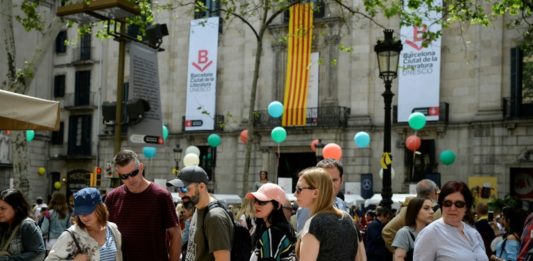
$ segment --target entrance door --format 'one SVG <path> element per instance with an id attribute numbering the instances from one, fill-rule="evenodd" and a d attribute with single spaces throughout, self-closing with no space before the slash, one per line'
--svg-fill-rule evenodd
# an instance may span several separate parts
<path id="1" fill-rule="evenodd" d="M 302 170 L 306 168 L 316 166 L 317 162 L 317 159 L 314 153 L 281 153 L 280 155 L 278 167 L 278 177 L 292 178 L 292 184 L 293 192 L 295 187 L 298 180 L 298 173 Z"/>

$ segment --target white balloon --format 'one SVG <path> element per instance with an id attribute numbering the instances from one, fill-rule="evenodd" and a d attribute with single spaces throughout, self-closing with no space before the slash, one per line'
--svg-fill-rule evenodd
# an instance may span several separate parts
<path id="1" fill-rule="evenodd" d="M 200 149 L 197 147 L 193 145 L 188 147 L 187 147 L 185 151 L 185 155 L 192 153 L 198 156 L 199 158 L 200 154 Z"/>
<path id="2" fill-rule="evenodd" d="M 199 161 L 199 156 L 193 153 L 188 153 L 190 154 L 186 154 L 183 160 L 184 164 L 186 167 L 193 166 L 197 166 L 199 164 L 200 160 Z"/>
<path id="3" fill-rule="evenodd" d="M 395 175 L 395 171 L 394 168 L 391 168 L 391 179 L 394 179 Z M 379 172 L 379 175 L 380 179 L 383 179 L 383 168 L 381 168 Z"/>

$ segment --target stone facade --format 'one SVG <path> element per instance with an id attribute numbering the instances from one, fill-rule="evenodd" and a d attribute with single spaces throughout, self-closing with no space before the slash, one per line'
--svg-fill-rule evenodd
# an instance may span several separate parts
<path id="1" fill-rule="evenodd" d="M 376 57 L 373 48 L 377 39 L 382 37 L 382 29 L 360 17 L 341 17 L 335 8 L 327 8 L 325 18 L 315 19 L 313 50 L 320 53 L 319 80 L 319 107 L 336 106 L 349 108 L 347 123 L 329 127 L 287 128 L 288 138 L 278 146 L 270 139 L 270 128 L 257 128 L 258 141 L 253 145 L 252 160 L 249 172 L 250 187 L 243 189 L 243 173 L 246 147 L 239 140 L 239 134 L 248 121 L 249 100 L 256 49 L 255 36 L 245 25 L 237 20 L 225 21 L 219 42 L 216 109 L 218 114 L 227 115 L 224 130 L 220 133 L 223 142 L 216 149 L 215 183 L 211 186 L 216 193 L 241 194 L 252 189 L 250 185 L 257 180 L 259 170 L 268 170 L 272 181 L 277 180 L 278 176 L 295 177 L 297 173 L 278 173 L 282 164 L 296 164 L 296 160 L 282 161 L 291 154 L 314 159 L 314 154 L 309 147 L 311 140 L 320 138 L 323 143 L 337 142 L 343 149 L 345 181 L 358 182 L 362 173 L 373 173 L 374 192 L 381 191 L 381 181 L 378 175 L 383 147 L 384 104 L 381 94 L 384 90 L 383 83 L 378 77 Z M 432 141 L 433 171 L 440 173 L 441 183 L 451 180 L 467 181 L 469 176 L 494 176 L 498 178 L 498 193 L 500 197 L 511 192 L 511 168 L 533 168 L 533 158 L 528 156 L 533 148 L 533 121 L 530 117 L 504 118 L 502 99 L 510 96 L 511 60 L 511 49 L 517 45 L 521 35 L 515 30 L 505 29 L 506 19 L 502 18 L 488 27 L 447 28 L 443 32 L 441 51 L 440 101 L 449 104 L 449 121 L 431 122 L 417 134 L 424 140 Z M 209 132 L 183 132 L 182 118 L 185 114 L 189 24 L 192 17 L 190 11 L 178 8 L 169 13 L 156 14 L 156 22 L 168 24 L 169 35 L 163 39 L 164 52 L 159 54 L 160 85 L 163 120 L 171 132 L 165 145 L 158 147 L 156 158 L 143 160 L 147 168 L 147 179 L 173 179 L 171 170 L 176 164 L 173 149 L 177 143 L 182 149 L 191 145 L 206 146 Z M 265 38 L 255 110 L 264 110 L 272 100 L 283 100 L 287 47 L 278 41 L 286 32 L 286 25 L 280 17 L 268 29 Z M 80 159 L 57 159 L 48 165 L 48 170 L 61 173 L 63 179 L 71 170 L 79 168 L 91 171 L 96 166 L 103 166 L 113 158 L 113 137 L 103 125 L 98 107 L 93 111 L 91 147 L 91 157 Z M 97 105 L 104 101 L 114 101 L 116 97 L 116 72 L 118 57 L 118 44 L 111 40 L 99 41 L 93 36 L 94 61 L 91 66 L 92 73 L 91 90 L 99 97 Z M 392 133 L 393 165 L 396 175 L 392 182 L 394 192 L 407 192 L 410 180 L 405 177 L 409 172 L 403 141 L 414 132 L 404 123 L 394 123 Z M 359 131 L 369 132 L 372 141 L 368 149 L 356 149 L 352 137 Z M 51 75 L 64 71 L 72 77 L 75 67 L 58 65 L 70 63 L 55 55 L 51 62 L 54 66 Z M 438 153 L 446 149 L 454 150 L 457 156 L 456 162 L 448 166 L 438 163 Z M 124 136 L 122 148 L 132 148 L 142 154 L 142 146 L 131 144 Z M 381 21 L 386 26 L 398 32 L 397 21 Z M 67 111 L 62 116 L 67 131 L 68 117 L 72 112 Z M 103 190 L 110 185 L 110 181 L 103 177 L 101 185 Z M 51 181 L 38 179 L 31 181 L 33 186 Z M 351 52 L 339 51 L 339 45 L 351 47 Z M 32 153 L 45 153 L 32 145 Z M 397 81 L 393 81 L 393 92 L 397 93 Z M 129 79 L 127 58 L 125 82 Z M 68 85 L 67 92 L 74 92 L 73 85 Z M 395 95 L 393 105 L 398 102 Z M 66 132 L 65 143 L 69 142 Z M 253 26 L 259 23 L 252 20 Z"/>

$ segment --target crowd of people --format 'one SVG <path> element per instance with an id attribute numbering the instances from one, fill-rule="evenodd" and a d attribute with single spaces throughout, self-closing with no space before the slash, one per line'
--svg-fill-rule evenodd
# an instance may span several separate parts
<path id="1" fill-rule="evenodd" d="M 423 261 L 436 260 L 533 261 L 533 216 L 519 206 L 508 206 L 490 211 L 486 203 L 475 202 L 471 191 L 463 181 L 450 181 L 439 188 L 432 180 L 424 179 L 416 184 L 416 197 L 406 200 L 401 208 L 396 211 L 380 206 L 371 207 L 363 211 L 356 208 L 349 208 L 342 198 L 343 168 L 339 161 L 328 159 L 320 161 L 317 166 L 305 169 L 299 173 L 295 191 L 296 202 L 290 202 L 280 186 L 269 181 L 267 171 L 261 171 L 260 180 L 254 186 L 254 190 L 246 194 L 238 212 L 214 198 L 208 191 L 209 176 L 200 166 L 184 167 L 177 178 L 166 183 L 179 193 L 181 201 L 176 207 L 169 191 L 146 179 L 144 165 L 132 150 L 123 150 L 114 157 L 115 170 L 123 183 L 103 197 L 96 188 L 85 188 L 74 193 L 72 207 L 63 193 L 55 192 L 47 205 L 38 197 L 33 209 L 19 190 L 7 189 L 0 192 L 0 261 L 5 260 L 103 260 L 107 261 L 150 260 L 190 261 L 219 260 L 249 261 L 284 260 L 397 261 L 412 260 Z"/>

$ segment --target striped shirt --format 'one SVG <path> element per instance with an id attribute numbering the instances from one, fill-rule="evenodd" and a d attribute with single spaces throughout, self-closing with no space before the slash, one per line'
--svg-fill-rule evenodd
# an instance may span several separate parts
<path id="1" fill-rule="evenodd" d="M 114 237 L 113 236 L 109 227 L 107 227 L 106 230 L 106 238 L 105 242 L 100 249 L 100 261 L 115 261 L 116 259 L 116 254 L 117 250 Z"/>

